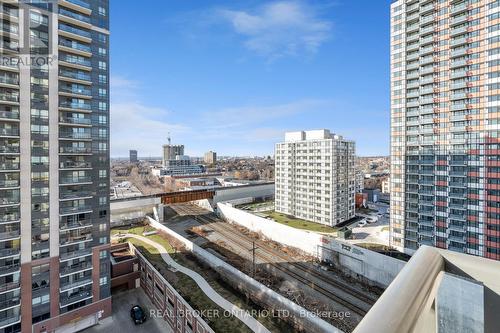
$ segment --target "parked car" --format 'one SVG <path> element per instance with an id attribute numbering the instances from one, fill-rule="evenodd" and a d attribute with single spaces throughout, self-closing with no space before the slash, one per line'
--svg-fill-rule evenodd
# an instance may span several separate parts
<path id="1" fill-rule="evenodd" d="M 363 227 L 367 225 L 367 224 L 366 220 L 363 220 L 358 223 L 358 227 Z"/>
<path id="2" fill-rule="evenodd" d="M 370 223 L 375 223 L 377 222 L 377 218 L 375 217 L 369 217 L 366 219 L 367 223 L 372 224 Z"/>
<path id="3" fill-rule="evenodd" d="M 147 318 L 146 315 L 146 314 L 142 307 L 138 305 L 134 305 L 130 311 L 130 313 L 131 317 L 134 322 L 135 325 L 141 324 L 145 322 Z"/>

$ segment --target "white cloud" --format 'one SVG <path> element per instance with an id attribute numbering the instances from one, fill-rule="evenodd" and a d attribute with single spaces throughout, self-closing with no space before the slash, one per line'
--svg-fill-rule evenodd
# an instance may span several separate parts
<path id="1" fill-rule="evenodd" d="M 265 5 L 251 12 L 247 11 L 223 9 L 219 11 L 220 16 L 231 23 L 236 33 L 246 36 L 244 44 L 246 48 L 268 58 L 273 59 L 288 55 L 298 55 L 302 53 L 313 54 L 329 38 L 332 27 L 331 23 L 319 17 L 314 7 L 298 1 L 281 1 Z"/>
<path id="2" fill-rule="evenodd" d="M 169 131 L 173 137 L 189 131 L 189 128 L 181 124 L 170 123 L 163 120 L 168 117 L 168 111 L 164 109 L 160 108 L 149 107 L 139 103 L 115 103 L 111 105 L 111 152 L 112 156 L 128 156 L 129 149 L 138 149 L 140 156 L 161 156 L 161 147 L 167 140 Z"/>

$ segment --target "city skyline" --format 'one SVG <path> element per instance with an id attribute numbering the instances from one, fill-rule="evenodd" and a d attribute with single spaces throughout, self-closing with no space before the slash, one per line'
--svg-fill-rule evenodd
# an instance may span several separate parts
<path id="1" fill-rule="evenodd" d="M 274 145 L 288 130 L 331 128 L 358 143 L 358 155 L 389 155 L 389 14 L 388 7 L 370 3 L 360 7 L 346 1 L 314 5 L 305 1 L 241 2 L 237 5 L 222 0 L 201 6 L 176 1 L 157 4 L 153 13 L 148 5 L 131 8 L 132 2 L 110 3 L 113 16 L 110 29 L 115 32 L 111 50 L 113 55 L 111 63 L 111 157 L 126 157 L 130 149 L 137 149 L 140 156 L 159 156 L 170 131 L 173 144 L 185 144 L 187 155 L 202 156 L 210 147 L 221 155 L 254 156 L 272 155 Z M 126 46 L 132 37 L 147 47 L 130 49 Z M 141 22 L 138 29 L 128 26 L 132 16 Z M 357 17 L 350 15 L 354 9 Z M 370 61 L 365 60 L 369 51 Z M 205 145 L 210 139 L 211 147 Z"/>

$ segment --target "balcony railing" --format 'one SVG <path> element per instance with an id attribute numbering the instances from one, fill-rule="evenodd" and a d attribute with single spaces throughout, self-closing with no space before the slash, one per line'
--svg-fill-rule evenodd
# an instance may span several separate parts
<path id="1" fill-rule="evenodd" d="M 3 248 L 5 249 L 0 249 L 0 258 L 3 258 L 11 256 L 15 256 L 20 254 L 20 248 Z"/>
<path id="2" fill-rule="evenodd" d="M 60 179 L 60 183 L 63 184 L 72 184 L 85 183 L 92 182 L 92 178 L 90 176 L 87 176 L 83 177 L 61 177 Z"/>
<path id="3" fill-rule="evenodd" d="M 4 111 L 0 111 L 0 118 L 9 119 L 19 119 L 20 114 L 18 113 L 20 112 Z"/>
<path id="4" fill-rule="evenodd" d="M 91 8 L 89 3 L 82 0 L 66 0 L 67 2 L 80 6 L 84 8 L 89 9 Z"/>
<path id="5" fill-rule="evenodd" d="M 19 314 L 12 314 L 14 315 L 10 315 L 7 317 L 1 318 L 0 321 L 0 327 L 4 327 L 17 323 L 21 321 L 21 318 Z"/>
<path id="6" fill-rule="evenodd" d="M 60 75 L 61 76 L 78 80 L 87 81 L 91 81 L 91 79 L 90 75 L 86 73 L 70 71 L 61 69 L 59 73 Z"/>
<path id="7" fill-rule="evenodd" d="M 91 139 L 92 138 L 91 133 L 68 133 L 60 132 L 59 137 L 65 139 L 85 140 Z"/>
<path id="8" fill-rule="evenodd" d="M 79 103 L 62 101 L 60 103 L 60 107 L 66 108 L 77 109 L 87 110 L 91 110 L 91 105 L 86 103 Z"/>
<path id="9" fill-rule="evenodd" d="M 12 171 L 19 170 L 20 164 L 15 162 L 0 162 L 0 170 L 4 171 L 9 170 L 14 170 Z"/>
<path id="10" fill-rule="evenodd" d="M 81 88 L 77 88 L 69 86 L 60 86 L 60 91 L 63 92 L 74 94 L 87 96 L 91 96 L 92 93 L 90 89 Z"/>
<path id="11" fill-rule="evenodd" d="M 65 55 L 60 58 L 60 60 L 65 62 L 73 64 L 78 65 L 89 67 L 91 67 L 91 61 L 87 59 Z"/>
<path id="12" fill-rule="evenodd" d="M 61 291 L 66 290 L 77 288 L 88 284 L 92 283 L 92 278 L 90 277 L 79 280 L 70 282 L 65 282 L 61 283 L 60 288 Z"/>
<path id="13" fill-rule="evenodd" d="M 85 23 L 90 23 L 90 17 L 77 13 L 68 10 L 64 8 L 60 7 L 59 10 L 59 14 L 68 17 L 81 21 Z M 71 2 L 73 1 L 69 1 L 67 2 Z"/>
<path id="14" fill-rule="evenodd" d="M 92 253 L 92 249 L 82 249 L 78 250 L 65 252 L 61 252 L 60 255 L 60 259 L 63 260 L 70 260 L 74 258 L 82 257 L 91 255 Z"/>
<path id="15" fill-rule="evenodd" d="M 19 79 L 16 77 L 14 77 L 3 75 L 1 76 L 0 77 L 0 83 L 14 85 L 18 85 L 19 83 Z"/>
<path id="16" fill-rule="evenodd" d="M 20 230 L 15 230 L 17 231 L 4 232 L 0 232 L 0 240 L 11 239 L 20 237 Z"/>
<path id="17" fill-rule="evenodd" d="M 64 200 L 77 199 L 81 198 L 92 197 L 93 195 L 93 193 L 89 191 L 76 191 L 72 192 L 60 192 L 60 199 Z"/>
<path id="18" fill-rule="evenodd" d="M 60 164 L 60 168 L 63 169 L 74 169 L 91 168 L 92 166 L 93 165 L 89 162 L 81 162 L 67 161 L 65 162 L 61 162 Z"/>
<path id="19" fill-rule="evenodd" d="M 19 95 L 10 94 L 6 93 L 0 93 L 0 101 L 15 102 L 19 103 Z"/>
<path id="20" fill-rule="evenodd" d="M 0 206 L 3 205 L 10 205 L 19 204 L 20 202 L 20 197 L 18 196 L 11 196 L 9 195 L 5 196 L 1 196 L 4 194 L 0 193 Z"/>
<path id="21" fill-rule="evenodd" d="M 67 230 L 71 229 L 82 228 L 91 227 L 93 224 L 91 220 L 84 220 L 82 221 L 60 224 L 60 229 L 63 230 Z"/>
<path id="22" fill-rule="evenodd" d="M 20 185 L 20 181 L 18 180 L 1 180 L 0 178 L 0 188 L 10 188 L 19 187 Z"/>
<path id="23" fill-rule="evenodd" d="M 60 119 L 60 123 L 68 124 L 85 125 L 91 125 L 91 119 L 86 118 L 70 117 L 61 117 Z"/>
<path id="24" fill-rule="evenodd" d="M 65 246 L 70 245 L 76 243 L 91 241 L 93 240 L 92 235 L 93 234 L 88 234 L 86 235 L 70 237 L 61 237 L 60 240 L 60 244 L 61 246 Z"/>
<path id="25" fill-rule="evenodd" d="M 60 210 L 61 214 L 74 214 L 88 211 L 92 211 L 92 206 L 77 206 L 73 207 L 61 207 Z"/>
<path id="26" fill-rule="evenodd" d="M 68 32 L 74 34 L 87 38 L 91 38 L 91 34 L 90 31 L 83 30 L 63 23 L 60 23 L 59 25 L 59 29 L 62 31 Z"/>
<path id="27" fill-rule="evenodd" d="M 89 291 L 85 291 L 69 296 L 61 296 L 60 300 L 61 306 L 66 306 L 70 304 L 78 302 L 92 297 L 92 293 Z"/>
<path id="28" fill-rule="evenodd" d="M 82 271 L 88 269 L 92 269 L 93 266 L 91 261 L 85 261 L 87 262 L 83 262 L 76 265 L 68 266 L 61 268 L 60 273 L 60 275 L 68 275 L 77 272 Z"/>
<path id="29" fill-rule="evenodd" d="M 20 214 L 17 212 L 7 213 L 4 211 L 0 213 L 0 223 L 5 223 L 19 221 L 20 219 Z"/>
<path id="30" fill-rule="evenodd" d="M 5 292 L 14 289 L 20 288 L 20 283 L 18 280 L 17 282 L 13 282 L 7 283 L 0 285 L 0 292 Z"/>

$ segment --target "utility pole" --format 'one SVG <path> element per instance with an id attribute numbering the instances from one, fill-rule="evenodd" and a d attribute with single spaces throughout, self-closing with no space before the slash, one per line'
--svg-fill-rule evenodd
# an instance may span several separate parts
<path id="1" fill-rule="evenodd" d="M 258 247 L 255 246 L 255 241 L 252 241 L 252 249 L 249 251 L 252 251 L 252 277 L 255 278 L 256 269 L 255 254 Z"/>

